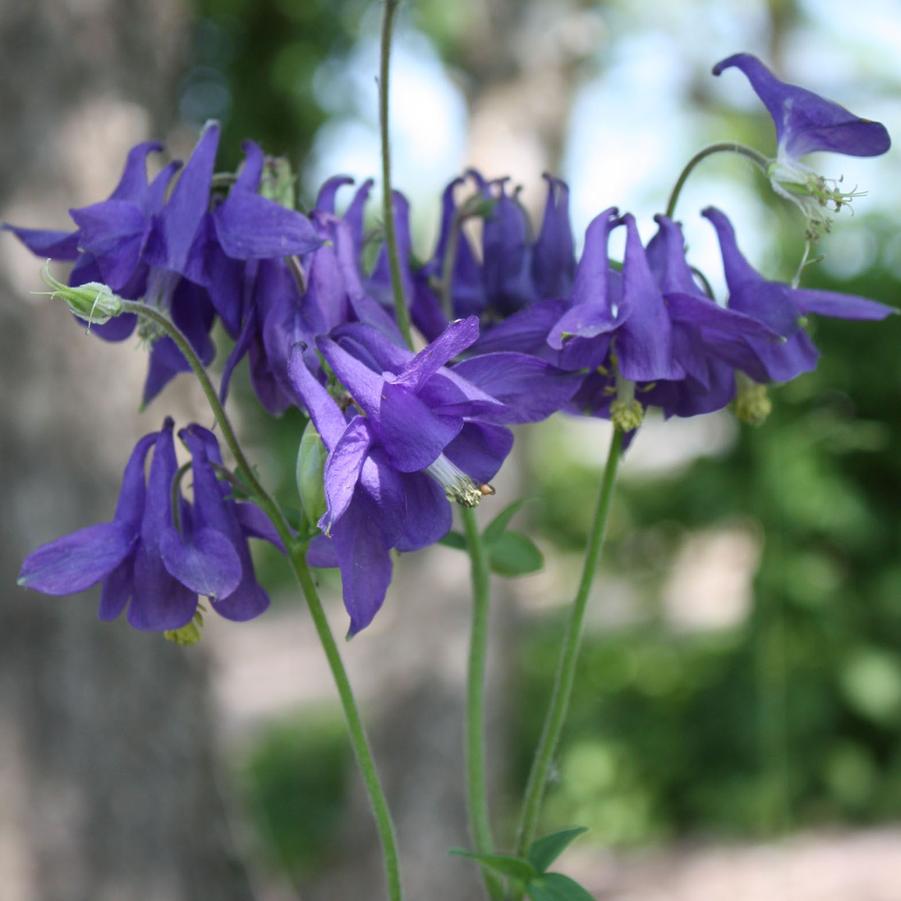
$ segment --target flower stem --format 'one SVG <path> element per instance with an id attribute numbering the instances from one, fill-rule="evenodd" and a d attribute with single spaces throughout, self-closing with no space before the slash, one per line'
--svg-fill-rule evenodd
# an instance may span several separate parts
<path id="1" fill-rule="evenodd" d="M 486 551 L 473 508 L 460 507 L 471 565 L 473 601 L 467 680 L 467 704 L 466 737 L 467 802 L 471 837 L 475 851 L 482 854 L 493 853 L 494 848 L 489 813 L 486 773 L 485 700 L 486 665 L 490 596 L 490 573 Z M 482 873 L 487 894 L 492 899 L 503 898 L 502 886 L 495 875 L 484 869 Z"/>
<path id="2" fill-rule="evenodd" d="M 396 840 L 391 817 L 362 721 L 349 680 L 305 559 L 306 542 L 297 539 L 278 505 L 261 484 L 241 448 L 231 423 L 205 368 L 185 336 L 165 314 L 141 302 L 123 301 L 123 312 L 133 313 L 153 321 L 172 339 L 185 357 L 198 380 L 239 470 L 256 502 L 271 520 L 287 550 L 292 569 L 302 590 L 330 668 L 338 692 L 350 738 L 367 791 L 381 842 L 390 901 L 401 901 L 402 896 Z"/>
<path id="3" fill-rule="evenodd" d="M 732 152 L 746 157 L 756 164 L 762 171 L 766 172 L 770 162 L 768 158 L 754 149 L 742 144 L 731 142 L 722 142 L 713 144 L 701 150 L 692 157 L 685 166 L 673 188 L 668 201 L 665 214 L 668 218 L 672 217 L 684 184 L 696 166 L 707 157 L 720 152 Z"/>
<path id="4" fill-rule="evenodd" d="M 528 780 L 518 827 L 515 854 L 525 856 L 535 836 L 551 765 L 569 707 L 588 597 L 597 569 L 605 532 L 618 465 L 621 456 L 624 433 L 616 428 L 613 434 L 603 475 L 595 513 L 588 538 L 581 577 L 576 596 L 570 611 L 560 651 L 550 702 Z"/>
<path id="5" fill-rule="evenodd" d="M 396 320 L 408 348 L 413 348 L 409 314 L 405 297 L 397 241 L 396 228 L 393 211 L 393 194 L 391 180 L 390 142 L 389 133 L 389 79 L 391 40 L 395 16 L 400 0 L 384 0 L 384 9 L 381 38 L 380 73 L 378 85 L 379 89 L 379 109 L 381 144 L 384 229 L 390 269 Z"/>
<path id="6" fill-rule="evenodd" d="M 382 846 L 389 901 L 401 901 L 402 895 L 397 845 L 393 822 L 365 730 L 348 677 L 305 558 L 306 543 L 295 542 L 291 547 L 290 556 L 292 568 L 305 596 L 312 618 L 325 653 L 339 694 L 350 738 L 367 791 Z"/>

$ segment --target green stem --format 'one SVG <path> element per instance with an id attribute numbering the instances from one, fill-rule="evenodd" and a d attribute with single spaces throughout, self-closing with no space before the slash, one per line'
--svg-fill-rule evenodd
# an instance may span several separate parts
<path id="1" fill-rule="evenodd" d="M 671 219 L 683 187 L 688 178 L 696 166 L 707 157 L 720 152 L 732 152 L 746 157 L 756 164 L 762 171 L 766 172 L 770 162 L 768 158 L 754 149 L 738 143 L 730 142 L 723 142 L 713 144 L 696 153 L 686 164 L 673 188 L 668 201 L 665 215 Z"/>
<path id="2" fill-rule="evenodd" d="M 605 532 L 618 465 L 622 452 L 623 432 L 615 428 L 603 475 L 595 513 L 588 539 L 580 582 L 567 622 L 559 656 L 550 702 L 528 780 L 517 831 L 516 854 L 523 857 L 534 840 L 552 762 L 569 707 L 588 597 L 597 569 Z"/>
<path id="3" fill-rule="evenodd" d="M 485 854 L 493 853 L 494 849 L 489 813 L 486 773 L 485 700 L 486 664 L 490 601 L 490 573 L 486 551 L 473 508 L 460 507 L 470 560 L 473 595 L 473 610 L 471 626 L 467 682 L 466 746 L 467 800 L 471 838 L 475 852 Z M 486 891 L 491 899 L 500 899 L 504 896 L 498 877 L 483 868 L 482 872 Z"/>
<path id="4" fill-rule="evenodd" d="M 345 669 L 305 558 L 306 545 L 302 543 L 294 543 L 291 547 L 290 557 L 292 568 L 305 596 L 313 621 L 327 658 L 339 695 L 351 741 L 369 798 L 382 846 L 388 891 L 389 901 L 401 901 L 403 895 L 401 885 L 398 852 L 394 826 L 359 710 Z"/>
<path id="5" fill-rule="evenodd" d="M 452 219 L 446 247 L 442 262 L 441 275 L 437 293 L 441 307 L 450 323 L 455 319 L 452 293 L 454 269 L 462 224 L 464 217 L 459 209 L 454 212 Z"/>
<path id="6" fill-rule="evenodd" d="M 381 143 L 383 202 L 383 213 L 386 244 L 389 260 L 396 318 L 398 326 L 408 347 L 413 347 L 409 313 L 404 293 L 393 210 L 393 195 L 391 179 L 389 124 L 389 77 L 391 42 L 394 19 L 400 0 L 384 0 L 384 12 L 382 25 L 379 88 L 379 108 Z"/>
<path id="7" fill-rule="evenodd" d="M 305 560 L 306 542 L 297 539 L 280 508 L 261 484 L 241 448 L 231 423 L 205 368 L 184 335 L 165 314 L 140 302 L 122 301 L 122 310 L 152 320 L 172 339 L 185 357 L 198 380 L 238 468 L 257 504 L 270 518 L 287 550 L 292 569 L 303 592 L 337 688 L 351 741 L 365 784 L 381 842 L 390 901 L 401 901 L 402 895 L 397 848 L 392 820 L 358 708 L 343 663 Z"/>

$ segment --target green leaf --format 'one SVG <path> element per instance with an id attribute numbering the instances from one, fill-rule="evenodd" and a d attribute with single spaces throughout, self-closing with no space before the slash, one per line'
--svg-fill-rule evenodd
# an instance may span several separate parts
<path id="1" fill-rule="evenodd" d="M 508 577 L 520 576 L 538 571 L 543 567 L 544 561 L 542 553 L 530 538 L 521 533 L 508 531 L 503 533 L 499 538 L 488 546 L 491 569 L 497 574 Z"/>
<path id="2" fill-rule="evenodd" d="M 536 840 L 530 847 L 528 853 L 528 859 L 538 871 L 543 873 L 559 856 L 574 839 L 587 831 L 586 827 L 576 827 L 557 832 Z"/>
<path id="3" fill-rule="evenodd" d="M 439 543 L 445 546 L 464 551 L 467 549 L 465 537 L 462 533 L 455 531 L 449 531 L 444 537 L 439 540 Z"/>
<path id="4" fill-rule="evenodd" d="M 528 883 L 526 887 L 526 892 L 531 901 L 595 901 L 591 894 L 572 879 L 562 874 L 556 873 L 547 873 L 539 876 Z"/>
<path id="5" fill-rule="evenodd" d="M 540 874 L 527 860 L 512 856 L 496 854 L 482 854 L 461 849 L 451 849 L 450 854 L 463 857 L 477 861 L 481 865 L 504 876 L 517 880 L 523 883 L 528 883 Z"/>
<path id="6" fill-rule="evenodd" d="M 513 502 L 500 511 L 484 530 L 483 537 L 486 544 L 490 544 L 498 540 L 507 528 L 512 518 L 529 498 L 523 498 Z"/>

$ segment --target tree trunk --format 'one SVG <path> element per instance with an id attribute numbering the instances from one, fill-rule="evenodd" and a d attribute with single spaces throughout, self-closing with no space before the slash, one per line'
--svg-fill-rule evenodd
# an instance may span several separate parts
<path id="1" fill-rule="evenodd" d="M 205 657 L 201 649 L 180 649 L 151 634 L 138 634 L 121 622 L 107 624 L 96 621 L 97 591 L 57 601 L 14 587 L 22 556 L 39 544 L 77 528 L 111 518 L 122 470 L 136 436 L 160 426 L 162 406 L 137 416 L 146 356 L 130 341 L 114 346 L 89 336 L 62 310 L 27 294 L 39 286 L 39 263 L 5 234 L 0 240 L 0 391 L 3 528 L 0 561 L 0 893 L 5 901 L 245 901 L 253 896 L 232 847 L 217 769 Z M 103 199 L 115 183 L 129 146 L 169 125 L 186 23 L 177 0 L 33 0 L 27 4 L 6 0 L 0 5 L 0 47 L 5 65 L 0 90 L 5 132 L 0 147 L 0 218 L 24 225 L 66 228 L 66 208 Z M 182 384 L 181 409 L 192 403 Z"/>

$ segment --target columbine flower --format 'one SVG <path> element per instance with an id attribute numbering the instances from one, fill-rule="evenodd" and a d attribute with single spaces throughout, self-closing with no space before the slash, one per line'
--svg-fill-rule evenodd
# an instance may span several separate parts
<path id="1" fill-rule="evenodd" d="M 466 365 L 512 395 L 517 391 L 517 378 L 530 379 L 507 365 L 484 366 L 474 359 L 451 371 L 444 366 L 473 343 L 479 333 L 475 316 L 454 323 L 435 341 L 415 356 L 392 343 L 371 326 L 349 326 L 339 331 L 340 342 L 322 338 L 318 347 L 348 396 L 348 421 L 338 404 L 306 367 L 300 347 L 295 349 L 290 369 L 298 397 L 309 413 L 329 453 L 324 474 L 327 509 L 319 524 L 330 537 L 332 556 L 341 569 L 344 599 L 351 618 L 351 635 L 367 625 L 382 604 L 391 574 L 390 548 L 408 552 L 438 541 L 452 525 L 449 500 L 475 507 L 512 446 L 512 433 L 499 423 L 517 421 L 520 414 L 470 382 L 459 370 Z M 561 387 L 550 378 L 548 390 L 561 393 Z M 569 380 L 563 393 L 570 395 L 576 384 Z M 320 542 L 316 552 L 319 561 L 326 552 Z M 532 387 L 537 389 L 543 379 L 533 378 Z M 541 361 L 529 360 L 528 366 L 542 366 Z M 359 357 L 350 353 L 342 344 L 352 347 Z"/>
<path id="2" fill-rule="evenodd" d="M 813 314 L 852 320 L 880 320 L 897 311 L 880 303 L 852 295 L 817 289 L 793 288 L 786 284 L 767 280 L 750 265 L 738 248 L 733 227 L 724 213 L 710 206 L 701 213 L 713 224 L 718 236 L 729 293 L 728 307 L 763 323 L 786 340 L 779 343 L 748 336 L 732 347 L 736 355 L 736 363 L 757 383 L 788 381 L 816 367 L 818 351 L 804 329 L 802 317 Z"/>
<path id="3" fill-rule="evenodd" d="M 756 320 L 721 308 L 698 290 L 685 259 L 681 229 L 667 217 L 657 216 L 659 232 L 644 250 L 632 215 L 617 220 L 615 210 L 607 210 L 590 224 L 576 277 L 571 306 L 550 332 L 548 343 L 564 351 L 572 341 L 601 351 L 604 365 L 594 364 L 572 402 L 575 409 L 609 417 L 624 431 L 632 431 L 640 424 L 644 406 L 661 406 L 665 414 L 687 416 L 720 408 L 729 402 L 734 391 L 731 366 L 733 360 L 732 345 L 748 334 L 767 341 L 778 337 Z M 627 229 L 625 257 L 621 274 L 610 268 L 607 256 L 608 234 L 621 222 Z"/>
<path id="4" fill-rule="evenodd" d="M 418 328 L 430 339 L 441 333 L 452 318 L 480 315 L 483 337 L 489 336 L 498 321 L 502 324 L 518 314 L 548 300 L 565 297 L 570 290 L 575 266 L 572 235 L 568 211 L 568 188 L 564 182 L 549 175 L 544 176 L 548 183 L 548 194 L 538 238 L 533 241 L 531 224 L 518 199 L 518 191 L 508 192 L 508 178 L 487 181 L 475 169 L 468 172 L 477 190 L 456 204 L 453 193 L 466 182 L 461 177 L 452 181 L 444 190 L 438 241 L 431 259 L 415 273 L 411 315 Z M 482 241 L 482 259 L 480 263 L 462 224 L 472 218 L 483 218 Z M 449 285 L 443 285 L 445 260 L 450 248 L 453 253 Z M 439 288 L 449 291 L 451 310 L 442 309 Z M 522 350 L 521 346 L 502 346 L 500 342 L 492 349 Z"/>
<path id="5" fill-rule="evenodd" d="M 828 209 L 838 211 L 858 196 L 856 191 L 843 191 L 837 181 L 826 179 L 799 161 L 800 157 L 818 151 L 865 157 L 881 155 L 890 148 L 890 135 L 881 123 L 857 117 L 845 108 L 806 89 L 782 81 L 775 77 L 763 63 L 751 54 L 739 53 L 722 60 L 713 69 L 713 74 L 718 75 L 727 68 L 736 67 L 743 72 L 772 117 L 778 144 L 776 159 L 770 164 L 768 174 L 774 191 L 798 205 L 809 221 L 810 237 L 815 238 L 829 229 Z"/>
<path id="6" fill-rule="evenodd" d="M 50 595 L 74 594 L 102 581 L 99 615 L 104 621 L 117 618 L 127 606 L 127 621 L 138 630 L 177 631 L 193 622 L 198 608 L 198 594 L 209 597 L 220 614 L 233 619 L 246 619 L 263 611 L 268 602 L 260 589 L 248 590 L 248 579 L 253 580 L 245 539 L 249 535 L 276 540 L 271 527 L 257 508 L 224 499 L 223 489 L 212 474 L 209 457 L 219 455 L 206 444 L 194 454 L 195 505 L 190 507 L 172 487 L 177 474 L 172 420 L 167 418 L 161 431 L 148 434 L 138 441 L 125 469 L 114 520 L 85 528 L 41 547 L 24 560 L 18 584 Z M 193 440 L 204 440 L 211 434 L 196 426 L 184 431 Z M 145 479 L 145 462 L 152 449 L 149 476 Z M 178 498 L 178 516 L 173 509 L 173 495 Z"/>

